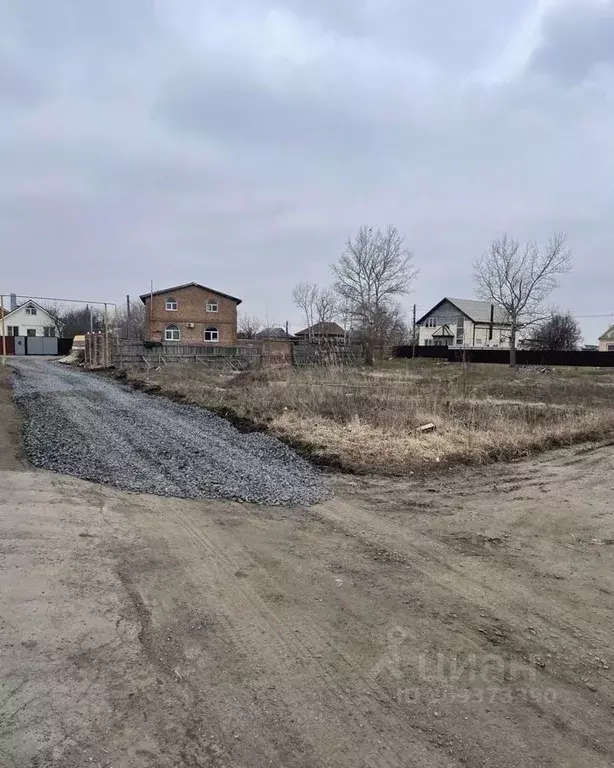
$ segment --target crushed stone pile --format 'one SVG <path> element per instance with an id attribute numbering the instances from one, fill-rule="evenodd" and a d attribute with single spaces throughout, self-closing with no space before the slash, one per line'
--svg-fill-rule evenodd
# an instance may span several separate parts
<path id="1" fill-rule="evenodd" d="M 324 478 L 318 470 L 277 439 L 261 433 L 242 433 L 227 421 L 204 409 L 133 391 L 113 381 L 49 361 L 26 358 L 14 361 L 14 397 L 25 415 L 24 440 L 27 457 L 34 466 L 131 491 L 170 497 L 220 499 L 271 505 L 311 505 L 329 497 L 330 493 Z"/>

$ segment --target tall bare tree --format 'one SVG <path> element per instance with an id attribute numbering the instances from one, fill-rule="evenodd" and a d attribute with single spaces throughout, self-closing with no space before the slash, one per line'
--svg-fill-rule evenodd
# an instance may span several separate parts
<path id="1" fill-rule="evenodd" d="M 405 246 L 404 239 L 395 227 L 390 226 L 384 231 L 376 230 L 363 226 L 354 239 L 348 239 L 345 251 L 332 270 L 335 280 L 334 288 L 341 300 L 348 305 L 357 326 L 361 330 L 366 364 L 373 364 L 375 347 L 384 341 L 381 330 L 383 317 L 391 312 L 396 298 L 407 293 L 417 273 L 413 265 L 413 255 Z"/>
<path id="2" fill-rule="evenodd" d="M 294 306 L 302 311 L 305 322 L 306 328 L 311 328 L 314 324 L 314 320 L 316 313 L 316 298 L 318 294 L 318 288 L 316 284 L 305 282 L 301 282 L 294 287 L 293 292 L 293 300 Z"/>
<path id="3" fill-rule="evenodd" d="M 147 308 L 140 300 L 131 302 L 129 317 L 127 307 L 118 307 L 115 316 L 114 323 L 117 329 L 118 335 L 122 338 L 138 339 L 142 340 L 147 336 L 148 313 Z M 89 316 L 85 318 L 86 324 L 89 323 Z"/>
<path id="4" fill-rule="evenodd" d="M 337 309 L 338 301 L 336 293 L 332 288 L 325 287 L 323 288 L 315 288 L 314 305 L 316 322 L 321 323 L 333 322 L 337 316 Z"/>
<path id="5" fill-rule="evenodd" d="M 531 345 L 533 349 L 558 351 L 577 350 L 582 340 L 582 332 L 579 324 L 570 311 L 564 312 L 555 309 L 550 317 L 538 323 L 531 334 Z"/>
<path id="6" fill-rule="evenodd" d="M 239 335 L 245 339 L 254 339 L 264 326 L 263 322 L 259 317 L 246 315 L 241 315 L 239 318 L 238 327 Z"/>
<path id="7" fill-rule="evenodd" d="M 516 367 L 516 347 L 518 331 L 522 326 L 534 321 L 543 310 L 543 302 L 558 285 L 560 275 L 570 271 L 572 255 L 564 234 L 558 233 L 552 237 L 545 248 L 532 241 L 522 244 L 507 235 L 493 241 L 489 249 L 474 263 L 474 277 L 478 294 L 481 298 L 498 304 L 506 311 L 510 325 L 510 366 Z"/>

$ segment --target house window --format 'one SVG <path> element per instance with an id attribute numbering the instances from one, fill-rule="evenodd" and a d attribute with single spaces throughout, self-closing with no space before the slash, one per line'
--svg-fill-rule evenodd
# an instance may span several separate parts
<path id="1" fill-rule="evenodd" d="M 45 326 L 43 330 L 43 335 L 46 337 L 55 337 L 56 333 L 56 331 L 55 326 Z"/>
<path id="2" fill-rule="evenodd" d="M 212 298 L 211 298 L 207 300 L 206 305 L 206 311 L 208 312 L 212 312 L 217 313 L 218 311 L 218 303 L 216 299 Z"/>
<path id="3" fill-rule="evenodd" d="M 426 327 L 430 328 L 434 328 L 437 327 L 438 323 L 438 318 L 435 316 L 431 316 L 426 319 L 426 324 L 425 322 Z"/>
<path id="4" fill-rule="evenodd" d="M 461 315 L 457 320 L 456 341 L 456 345 L 464 345 L 464 319 Z"/>
<path id="5" fill-rule="evenodd" d="M 614 352 L 614 344 L 608 344 L 607 347 L 607 351 L 612 352 Z"/>
<path id="6" fill-rule="evenodd" d="M 8 326 L 7 328 L 7 332 L 8 336 L 18 336 L 19 334 L 19 327 L 17 326 Z"/>
<path id="7" fill-rule="evenodd" d="M 219 332 L 216 327 L 210 326 L 205 329 L 204 338 L 206 342 L 219 342 Z"/>
<path id="8" fill-rule="evenodd" d="M 175 325 L 168 325 L 165 330 L 165 341 L 180 341 L 180 332 L 179 328 Z"/>
<path id="9" fill-rule="evenodd" d="M 34 306 L 29 306 L 25 308 L 25 314 L 28 315 L 37 315 L 37 308 Z"/>
<path id="10" fill-rule="evenodd" d="M 36 335 L 36 329 L 35 329 L 29 328 L 31 329 L 27 329 L 27 336 L 30 337 L 35 337 Z"/>
<path id="11" fill-rule="evenodd" d="M 167 301 L 166 302 L 165 307 L 167 311 L 177 311 L 178 307 L 177 301 L 174 297 L 170 297 L 165 300 Z"/>
<path id="12" fill-rule="evenodd" d="M 433 340 L 431 339 L 425 339 L 425 346 L 432 346 L 433 344 Z"/>

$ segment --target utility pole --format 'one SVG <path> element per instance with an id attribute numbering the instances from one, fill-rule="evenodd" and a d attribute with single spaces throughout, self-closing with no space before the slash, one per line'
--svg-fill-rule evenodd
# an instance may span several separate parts
<path id="1" fill-rule="evenodd" d="M 413 306 L 413 322 L 412 345 L 412 359 L 414 359 L 416 355 L 416 303 Z"/>
<path id="2" fill-rule="evenodd" d="M 289 324 L 287 320 L 286 319 L 285 326 L 285 333 L 287 339 L 289 335 Z"/>
<path id="3" fill-rule="evenodd" d="M 148 318 L 148 339 L 152 341 L 152 322 L 153 314 L 152 316 L 153 310 L 153 279 L 150 285 L 150 298 Z"/>
<path id="4" fill-rule="evenodd" d="M 128 294 L 126 297 L 127 323 L 127 338 L 131 338 L 131 312 L 130 297 Z"/>
<path id="5" fill-rule="evenodd" d="M 2 345 L 2 364 L 5 365 L 6 363 L 6 342 L 5 333 L 4 310 L 3 297 L 4 296 L 0 295 L 0 321 L 1 325 Z"/>
<path id="6" fill-rule="evenodd" d="M 105 367 L 109 367 L 109 336 L 108 313 L 108 306 L 106 302 L 104 305 L 104 347 Z"/>

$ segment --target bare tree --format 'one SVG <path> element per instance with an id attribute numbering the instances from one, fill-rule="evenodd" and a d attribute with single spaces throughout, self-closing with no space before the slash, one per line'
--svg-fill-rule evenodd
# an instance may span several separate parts
<path id="1" fill-rule="evenodd" d="M 338 300 L 335 291 L 331 288 L 320 288 L 316 287 L 314 295 L 314 305 L 316 322 L 321 323 L 333 322 L 337 316 L 337 310 Z"/>
<path id="2" fill-rule="evenodd" d="M 38 303 L 50 316 L 57 335 L 62 337 L 63 333 L 63 323 L 62 318 L 65 313 L 65 305 L 58 301 L 50 300 L 40 300 Z"/>
<path id="3" fill-rule="evenodd" d="M 104 320 L 100 312 L 96 309 L 87 306 L 67 310 L 61 315 L 62 333 L 65 337 L 73 337 L 76 335 L 89 333 L 91 328 L 95 332 L 102 331 L 104 326 Z"/>
<path id="4" fill-rule="evenodd" d="M 146 338 L 147 332 L 148 316 L 147 307 L 140 301 L 131 302 L 130 309 L 130 317 L 128 317 L 127 307 L 118 308 L 115 317 L 115 324 L 118 333 L 121 338 L 139 339 L 142 340 Z"/>
<path id="5" fill-rule="evenodd" d="M 293 290 L 293 298 L 294 306 L 302 311 L 306 324 L 306 328 L 311 328 L 314 324 L 314 320 L 316 309 L 316 299 L 318 292 L 318 287 L 314 283 L 302 282 L 295 286 Z"/>
<path id="6" fill-rule="evenodd" d="M 263 321 L 259 318 L 255 316 L 241 315 L 239 319 L 238 328 L 240 337 L 246 339 L 254 339 L 263 328 Z"/>
<path id="7" fill-rule="evenodd" d="M 550 317 L 537 324 L 531 336 L 531 347 L 540 350 L 564 351 L 577 349 L 582 341 L 582 332 L 579 324 L 570 311 L 564 312 L 554 310 Z"/>
<path id="8" fill-rule="evenodd" d="M 533 241 L 523 244 L 506 235 L 493 241 L 488 251 L 475 261 L 474 276 L 479 297 L 497 303 L 506 311 L 510 325 L 510 366 L 516 367 L 516 346 L 518 330 L 528 322 L 532 322 L 542 309 L 543 302 L 558 285 L 558 277 L 571 269 L 571 252 L 566 243 L 566 236 L 560 233 L 554 235 L 545 248 L 541 248 Z"/>
<path id="9" fill-rule="evenodd" d="M 413 254 L 404 246 L 404 239 L 395 227 L 389 226 L 385 232 L 362 226 L 354 240 L 347 240 L 345 251 L 337 263 L 331 267 L 335 278 L 334 288 L 341 300 L 348 305 L 357 326 L 362 332 L 366 364 L 373 364 L 375 347 L 382 342 L 382 318 L 390 312 L 395 299 L 400 295 L 406 294 L 417 273 L 413 266 Z"/>

